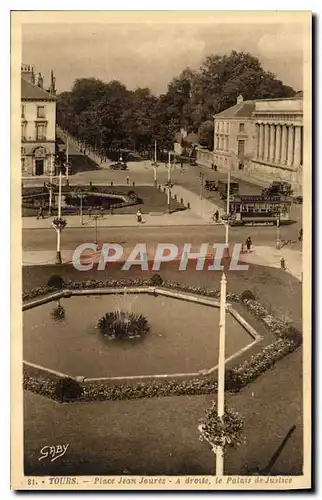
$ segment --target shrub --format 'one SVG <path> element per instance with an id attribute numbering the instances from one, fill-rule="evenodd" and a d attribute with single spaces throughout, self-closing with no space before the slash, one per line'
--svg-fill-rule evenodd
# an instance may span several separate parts
<path id="1" fill-rule="evenodd" d="M 146 317 L 141 314 L 124 312 L 125 311 L 113 311 L 105 314 L 98 322 L 98 328 L 103 335 L 112 338 L 118 338 L 120 339 L 138 337 L 149 332 L 150 328 Z"/>
<path id="2" fill-rule="evenodd" d="M 206 416 L 201 422 L 199 429 L 201 434 L 201 440 L 205 440 L 215 447 L 218 446 L 223 446 L 224 450 L 228 446 L 233 447 L 238 446 L 245 441 L 242 434 L 244 422 L 242 417 L 236 412 L 231 409 L 227 409 L 221 419 L 217 414 L 217 408 L 214 402 L 210 409 L 206 412 Z"/>
<path id="3" fill-rule="evenodd" d="M 62 277 L 58 275 L 52 275 L 49 279 L 47 283 L 47 286 L 55 289 L 61 289 L 64 287 L 65 283 Z"/>
<path id="4" fill-rule="evenodd" d="M 240 297 L 242 301 L 249 300 L 255 300 L 255 296 L 253 292 L 250 290 L 245 290 L 241 293 Z"/>
<path id="5" fill-rule="evenodd" d="M 298 330 L 292 325 L 288 325 L 281 333 L 279 337 L 287 339 L 294 343 L 297 347 L 301 345 L 303 340 L 302 333 Z"/>
<path id="6" fill-rule="evenodd" d="M 151 278 L 150 280 L 152 285 L 155 286 L 161 286 L 163 283 L 163 279 L 160 274 L 154 274 Z"/>
<path id="7" fill-rule="evenodd" d="M 71 378 L 64 378 L 59 380 L 56 384 L 55 389 L 55 396 L 62 402 L 67 401 L 74 400 L 78 399 L 81 395 L 83 391 L 82 386 L 75 380 Z"/>

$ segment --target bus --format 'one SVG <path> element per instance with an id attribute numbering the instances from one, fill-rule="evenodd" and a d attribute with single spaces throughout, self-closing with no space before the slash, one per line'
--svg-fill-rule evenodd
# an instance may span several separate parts
<path id="1" fill-rule="evenodd" d="M 269 196 L 257 195 L 251 196 L 231 195 L 229 202 L 229 217 L 231 225 L 254 225 L 258 224 L 263 225 L 268 225 L 287 224 L 291 223 L 290 218 L 290 212 L 291 200 L 284 196 Z"/>

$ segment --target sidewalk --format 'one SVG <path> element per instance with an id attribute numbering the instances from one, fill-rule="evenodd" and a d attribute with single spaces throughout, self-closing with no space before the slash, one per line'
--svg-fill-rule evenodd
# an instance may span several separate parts
<path id="1" fill-rule="evenodd" d="M 301 251 L 287 248 L 283 248 L 280 250 L 265 246 L 254 246 L 252 251 L 248 254 L 247 253 L 243 254 L 242 260 L 245 262 L 277 268 L 281 267 L 280 259 L 283 257 L 285 259 L 286 271 L 287 272 L 295 277 L 302 282 L 303 260 L 302 253 Z"/>
<path id="2" fill-rule="evenodd" d="M 213 225 L 208 218 L 207 222 L 190 210 L 186 210 L 180 212 L 180 211 L 169 214 L 165 213 L 156 215 L 148 214 L 143 214 L 143 222 L 138 224 L 135 214 L 113 215 L 104 215 L 104 217 L 97 220 L 98 227 L 122 227 L 147 226 L 151 227 L 176 226 L 184 226 Z M 27 229 L 52 228 L 52 222 L 53 218 L 38 219 L 35 217 L 22 217 L 22 229 Z M 70 215 L 68 216 L 63 216 L 67 223 L 67 228 L 81 228 L 94 227 L 95 221 L 87 215 L 84 214 L 82 226 L 79 215 Z"/>
<path id="3" fill-rule="evenodd" d="M 204 198 L 202 199 L 194 193 L 178 185 L 174 185 L 171 191 L 173 197 L 176 193 L 178 199 L 183 198 L 185 205 L 190 204 L 190 208 L 193 213 L 197 216 L 201 218 L 206 223 L 211 224 L 211 218 L 217 209 L 221 216 L 223 211 L 220 206 Z"/>

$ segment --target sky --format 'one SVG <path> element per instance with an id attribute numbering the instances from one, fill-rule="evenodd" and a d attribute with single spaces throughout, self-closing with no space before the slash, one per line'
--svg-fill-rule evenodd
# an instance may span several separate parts
<path id="1" fill-rule="evenodd" d="M 51 24 L 38 23 L 22 25 L 22 63 L 34 65 L 36 73 L 41 72 L 45 79 L 45 84 L 49 83 L 50 69 L 55 71 L 57 92 L 70 90 L 75 78 L 94 77 L 107 82 L 114 79 L 119 80 L 130 89 L 141 87 L 149 87 L 154 94 L 166 92 L 168 83 L 184 69 L 188 66 L 192 69 L 198 69 L 207 55 L 228 53 L 232 50 L 249 52 L 260 59 L 264 69 L 272 72 L 287 85 L 302 91 L 303 56 L 302 49 L 303 45 L 300 26 L 292 23 L 278 24 L 200 24 L 196 23 L 190 24 L 141 24 L 115 24 L 69 23 Z"/>

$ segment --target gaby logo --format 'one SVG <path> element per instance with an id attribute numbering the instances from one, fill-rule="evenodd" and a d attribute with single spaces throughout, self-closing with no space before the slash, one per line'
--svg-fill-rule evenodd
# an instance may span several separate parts
<path id="1" fill-rule="evenodd" d="M 142 271 L 159 271 L 162 264 L 169 263 L 176 264 L 181 272 L 186 270 L 189 263 L 195 262 L 195 269 L 201 271 L 206 269 L 209 271 L 222 271 L 224 268 L 223 262 L 227 265 L 227 260 L 229 265 L 229 270 L 234 271 L 246 271 L 250 267 L 246 264 L 241 264 L 239 260 L 243 245 L 239 244 L 215 244 L 203 243 L 197 246 L 187 243 L 181 245 L 177 245 L 169 243 L 160 243 L 155 246 L 148 245 L 144 243 L 138 243 L 132 248 L 113 243 L 104 243 L 100 248 L 97 244 L 91 243 L 85 243 L 78 246 L 73 253 L 72 262 L 75 268 L 80 271 L 90 271 L 97 263 L 97 269 L 103 271 L 109 265 L 117 263 L 121 266 L 121 271 L 126 271 L 130 270 L 132 266 L 139 266 Z"/>

